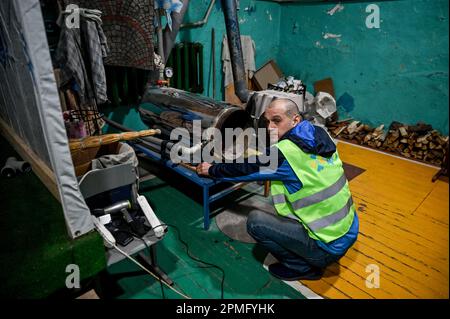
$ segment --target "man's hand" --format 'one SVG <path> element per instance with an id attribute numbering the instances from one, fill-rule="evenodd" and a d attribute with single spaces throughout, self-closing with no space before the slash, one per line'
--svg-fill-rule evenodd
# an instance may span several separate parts
<path id="1" fill-rule="evenodd" d="M 197 164 L 196 171 L 198 175 L 210 176 L 209 175 L 208 170 L 212 165 L 208 163 L 204 162 L 203 162 L 198 165 Z"/>

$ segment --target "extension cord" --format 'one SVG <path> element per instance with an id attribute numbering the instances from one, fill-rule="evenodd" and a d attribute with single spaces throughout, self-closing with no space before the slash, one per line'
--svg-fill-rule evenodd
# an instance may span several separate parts
<path id="1" fill-rule="evenodd" d="M 176 289 L 172 287 L 163 280 L 162 280 L 156 275 L 150 271 L 145 267 L 128 254 L 122 250 L 116 245 L 116 241 L 112 235 L 99 221 L 95 216 L 92 216 L 94 224 L 96 229 L 105 240 L 110 247 L 114 248 L 146 272 L 159 281 L 165 285 L 170 289 L 179 295 L 187 299 L 191 299 L 190 297 L 182 293 Z"/>
<path id="2" fill-rule="evenodd" d="M 144 196 L 140 195 L 137 197 L 137 201 L 141 208 L 144 214 L 151 226 L 155 233 L 155 237 L 159 238 L 163 237 L 164 233 L 164 229 L 161 225 L 161 223 L 152 209 L 149 204 L 147 200 Z"/>
<path id="3" fill-rule="evenodd" d="M 109 246 L 109 247 L 114 248 L 137 265 L 146 272 L 165 285 L 170 289 L 179 295 L 187 299 L 191 299 L 190 297 L 184 294 L 172 287 L 163 280 L 162 280 L 156 275 L 150 271 L 145 267 L 128 254 L 119 248 L 116 244 L 116 240 L 112 235 L 100 221 L 95 216 L 91 216 L 96 229 L 104 239 Z"/>

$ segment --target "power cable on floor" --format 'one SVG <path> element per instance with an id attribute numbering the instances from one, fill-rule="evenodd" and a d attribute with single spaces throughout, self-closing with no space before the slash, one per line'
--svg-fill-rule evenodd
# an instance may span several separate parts
<path id="1" fill-rule="evenodd" d="M 217 269 L 221 271 L 222 272 L 221 289 L 221 299 L 224 299 L 224 291 L 225 271 L 221 267 L 211 263 L 206 262 L 198 258 L 191 255 L 189 251 L 189 247 L 187 243 L 181 238 L 181 233 L 178 227 L 174 225 L 164 223 L 151 228 L 154 229 L 158 227 L 168 226 L 174 228 L 177 232 L 178 236 L 178 240 L 186 247 L 186 252 L 189 258 L 193 260 L 204 264 Z"/>
<path id="2" fill-rule="evenodd" d="M 187 299 L 191 299 L 191 298 L 183 293 L 172 287 L 167 283 L 159 278 L 160 277 L 156 275 L 149 270 L 132 257 L 121 249 L 114 243 L 104 237 L 105 240 L 120 253 L 137 265 L 146 272 L 150 274 L 153 277 L 165 285 L 170 289 L 179 295 Z M 158 227 L 157 225 L 155 228 Z"/>

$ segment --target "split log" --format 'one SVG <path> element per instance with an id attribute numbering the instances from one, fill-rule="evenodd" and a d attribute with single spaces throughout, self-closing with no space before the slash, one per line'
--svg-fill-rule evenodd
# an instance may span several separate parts
<path id="1" fill-rule="evenodd" d="M 403 126 L 399 128 L 399 131 L 402 137 L 404 137 L 408 136 L 408 134 L 405 127 L 403 127 Z"/>
<path id="2" fill-rule="evenodd" d="M 354 121 L 340 124 L 336 122 L 328 124 L 332 136 L 351 140 L 359 144 L 378 149 L 399 154 L 403 156 L 428 162 L 436 165 L 440 161 L 442 162 L 444 155 L 444 150 L 447 146 L 449 142 L 449 136 L 443 136 L 437 131 L 432 129 L 430 125 L 421 123 L 411 126 L 396 122 L 392 122 L 389 127 L 388 131 L 384 131 L 384 125 L 373 128 L 366 124 L 353 120 Z"/>
<path id="3" fill-rule="evenodd" d="M 357 121 L 354 121 L 348 125 L 347 128 L 348 133 L 351 134 L 357 129 L 357 125 L 361 122 Z"/>

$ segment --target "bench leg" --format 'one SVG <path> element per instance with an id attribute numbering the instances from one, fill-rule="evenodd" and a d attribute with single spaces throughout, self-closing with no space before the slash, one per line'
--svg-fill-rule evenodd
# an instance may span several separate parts
<path id="1" fill-rule="evenodd" d="M 270 181 L 265 181 L 264 184 L 264 197 L 268 197 L 270 194 Z"/>
<path id="2" fill-rule="evenodd" d="M 207 187 L 203 186 L 203 205 L 204 225 L 204 229 L 207 230 L 209 229 L 210 223 L 210 210 L 209 191 L 209 187 Z"/>

